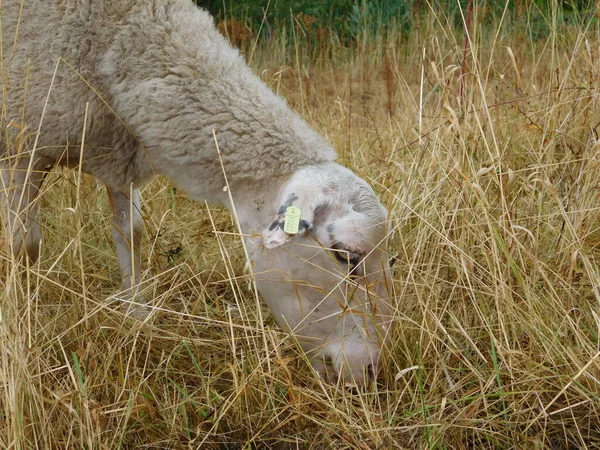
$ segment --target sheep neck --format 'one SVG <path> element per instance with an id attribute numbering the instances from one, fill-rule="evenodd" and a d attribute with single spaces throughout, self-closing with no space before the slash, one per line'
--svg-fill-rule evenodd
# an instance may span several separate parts
<path id="1" fill-rule="evenodd" d="M 286 178 L 274 179 L 267 181 L 261 180 L 250 183 L 245 183 L 239 182 L 229 186 L 231 193 L 231 197 L 221 199 L 221 203 L 227 206 L 234 217 L 239 223 L 242 233 L 246 238 L 247 242 L 251 241 L 256 244 L 262 240 L 262 232 L 272 221 L 275 216 L 277 209 L 277 202 L 279 198 L 281 188 L 286 180 Z"/>

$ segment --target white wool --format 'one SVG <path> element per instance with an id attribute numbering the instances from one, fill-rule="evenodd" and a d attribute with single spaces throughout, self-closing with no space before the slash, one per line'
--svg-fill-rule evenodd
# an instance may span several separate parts
<path id="1" fill-rule="evenodd" d="M 19 15 L 19 1 L 3 2 L 2 28 L 5 45 L 4 76 L 10 80 L 7 101 L 10 118 L 20 122 L 25 97 L 25 124 L 37 128 L 56 65 L 58 69 L 44 117 L 38 149 L 38 157 L 70 164 L 78 164 L 85 105 L 90 104 L 83 169 L 117 189 L 127 190 L 129 184 L 140 185 L 154 173 L 164 173 L 192 195 L 212 200 L 214 188 L 223 184 L 213 136 L 216 132 L 228 176 L 233 183 L 245 179 L 259 180 L 290 175 L 300 167 L 334 160 L 335 152 L 327 141 L 316 133 L 250 70 L 242 57 L 216 29 L 210 16 L 187 0 L 120 0 L 58 1 L 28 0 L 23 3 L 15 52 L 6 43 L 13 40 Z M 195 180 L 177 180 L 183 167 Z M 64 146 L 68 141 L 70 147 L 67 156 Z"/>

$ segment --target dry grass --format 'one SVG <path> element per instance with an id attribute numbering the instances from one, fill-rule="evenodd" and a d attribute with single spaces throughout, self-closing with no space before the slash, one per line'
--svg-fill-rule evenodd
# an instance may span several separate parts
<path id="1" fill-rule="evenodd" d="M 183 448 L 364 449 L 413 448 L 473 449 L 494 448 L 598 448 L 600 444 L 600 324 L 599 219 L 600 147 L 595 131 L 600 119 L 600 37 L 598 25 L 556 28 L 547 40 L 533 42 L 520 34 L 474 21 L 465 72 L 461 77 L 462 35 L 450 33 L 433 11 L 414 35 L 393 40 L 366 38 L 356 52 L 335 48 L 333 59 L 307 60 L 298 41 L 298 53 L 259 44 L 251 61 L 264 79 L 334 143 L 342 161 L 374 186 L 391 212 L 394 229 L 390 247 L 396 289 L 394 328 L 380 382 L 367 392 L 353 394 L 319 383 L 287 336 L 278 330 L 265 309 L 261 323 L 254 296 L 243 276 L 244 260 L 239 237 L 225 209 L 191 203 L 157 178 L 143 192 L 145 226 L 144 291 L 157 309 L 144 324 L 124 317 L 118 305 L 107 301 L 120 284 L 103 186 L 73 171 L 59 170 L 50 175 L 41 198 L 44 239 L 41 262 L 29 268 L 1 254 L 0 335 L 0 448 L 89 448 Z"/>

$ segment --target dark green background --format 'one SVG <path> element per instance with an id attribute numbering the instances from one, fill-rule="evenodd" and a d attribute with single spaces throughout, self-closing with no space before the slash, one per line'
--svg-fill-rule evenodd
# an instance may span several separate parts
<path id="1" fill-rule="evenodd" d="M 383 31 L 392 27 L 403 32 L 411 32 L 419 23 L 419 19 L 428 13 L 432 3 L 436 13 L 441 14 L 451 27 L 463 28 L 463 21 L 460 9 L 466 12 L 468 0 L 415 0 L 280 0 L 196 0 L 197 4 L 207 9 L 220 21 L 233 18 L 245 26 L 255 34 L 261 29 L 261 36 L 268 35 L 275 29 L 291 29 L 291 25 L 304 26 L 302 20 L 297 20 L 299 13 L 312 16 L 315 20 L 310 28 L 323 29 L 342 37 L 344 42 L 357 36 L 364 30 Z M 547 36 L 551 21 L 553 3 L 558 23 L 580 23 L 594 16 L 595 1 L 591 0 L 558 1 L 546 0 L 509 0 L 507 13 L 503 23 L 505 27 L 525 27 L 533 39 Z M 505 7 L 505 1 L 474 0 L 474 5 L 486 13 L 483 21 L 492 22 L 499 20 Z"/>

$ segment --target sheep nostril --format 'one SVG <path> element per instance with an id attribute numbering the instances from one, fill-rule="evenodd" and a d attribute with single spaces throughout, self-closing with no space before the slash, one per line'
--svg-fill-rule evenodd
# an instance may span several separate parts
<path id="1" fill-rule="evenodd" d="M 373 364 L 369 364 L 367 367 L 367 376 L 369 380 L 374 380 L 376 377 L 376 373 L 375 373 Z"/>
<path id="2" fill-rule="evenodd" d="M 321 357 L 322 358 L 324 373 L 325 376 L 328 381 L 335 384 L 339 380 L 339 375 L 335 367 L 333 362 L 333 358 L 328 354 L 324 353 Z"/>

